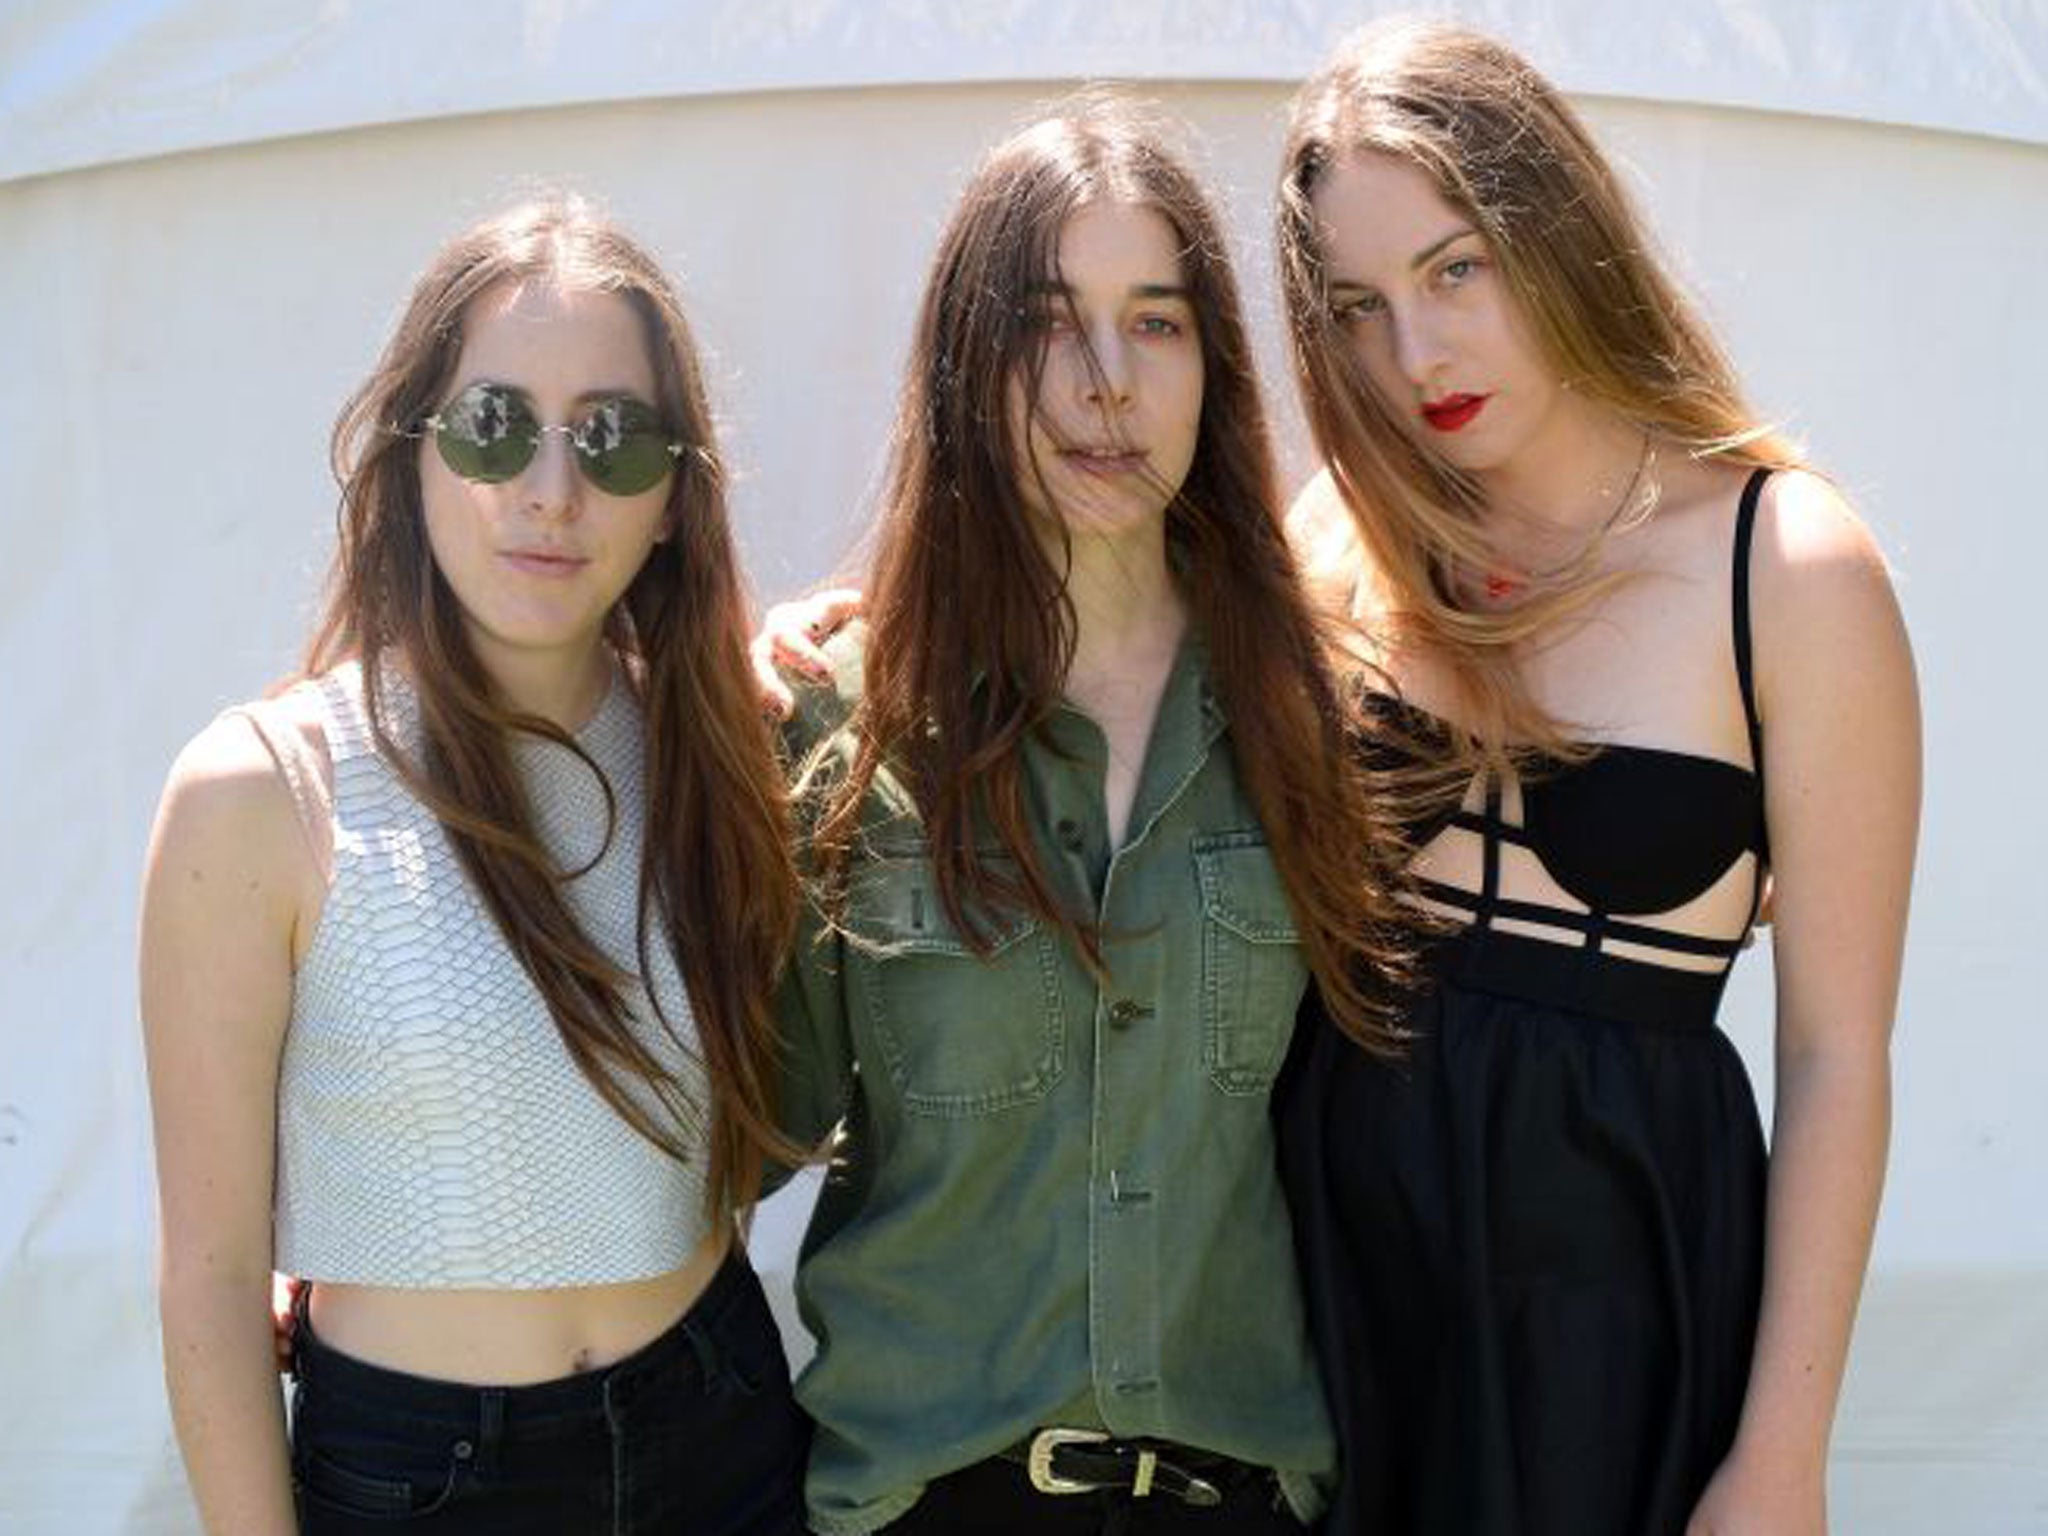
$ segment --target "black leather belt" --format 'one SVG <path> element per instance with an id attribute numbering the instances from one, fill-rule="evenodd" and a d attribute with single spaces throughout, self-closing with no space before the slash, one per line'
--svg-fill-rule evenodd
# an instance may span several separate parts
<path id="1" fill-rule="evenodd" d="M 1043 1429 L 1004 1453 L 1004 1458 L 1024 1465 L 1033 1489 L 1049 1495 L 1079 1494 L 1107 1490 L 1125 1492 L 1135 1499 L 1163 1494 L 1195 1507 L 1214 1507 L 1223 1503 L 1223 1485 L 1261 1470 L 1217 1453 L 1197 1451 L 1171 1442 L 1147 1439 L 1119 1439 L 1096 1430 L 1053 1427 Z"/>

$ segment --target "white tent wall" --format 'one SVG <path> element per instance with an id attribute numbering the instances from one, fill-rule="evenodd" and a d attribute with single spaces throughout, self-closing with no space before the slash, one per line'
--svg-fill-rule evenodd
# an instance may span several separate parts
<path id="1" fill-rule="evenodd" d="M 133 975 L 136 879 L 163 770 L 204 719 L 290 667 L 332 536 L 325 436 L 337 405 L 370 363 L 407 283 L 442 236 L 537 179 L 595 192 L 681 273 L 740 475 L 735 501 L 750 568 L 764 597 L 795 591 L 846 558 L 868 502 L 918 283 L 940 221 L 977 151 L 1063 83 L 1094 73 L 1187 75 L 1148 88 L 1191 122 L 1231 216 L 1290 467 L 1307 465 L 1273 315 L 1268 206 L 1287 86 L 1356 8 L 1198 6 L 1234 46 L 1158 57 L 1168 6 L 1049 7 L 1076 40 L 1021 42 L 1020 6 L 937 49 L 927 7 L 877 6 L 834 65 L 816 23 L 850 8 L 715 5 L 724 54 L 692 60 L 627 43 L 624 83 L 601 89 L 560 23 L 567 5 L 512 7 L 526 69 L 394 67 L 353 88 L 333 60 L 398 58 L 400 21 L 383 7 L 322 6 L 337 32 L 284 47 L 227 4 L 157 7 L 118 37 L 118 5 L 0 18 L 0 814 L 0 1532 L 194 1531 L 162 1400 L 150 1279 L 153 1203 Z M 1927 696 L 1929 805 L 1899 1031 L 1894 1166 L 1833 1469 L 1838 1530 L 1871 1534 L 2048 1531 L 2048 1220 L 2038 1189 L 2048 1152 L 2048 1036 L 2029 968 L 2048 811 L 2011 766 L 2048 760 L 2039 683 L 2023 681 L 2048 548 L 2040 506 L 2040 360 L 2048 355 L 2048 150 L 2042 8 L 1867 6 L 1867 33 L 1830 8 L 1730 3 L 1639 21 L 1614 7 L 1466 6 L 1557 70 L 1615 150 L 1767 409 L 1784 416 L 1857 499 L 1895 560 Z M 1740 966 L 1727 1021 L 1767 1099 L 1770 1082 L 1768 943 Z M 762 1266 L 787 1274 L 795 1218 L 784 1208 L 765 1224 Z M 759 17 L 811 17 L 800 49 Z M 1675 16 L 1694 29 L 1658 71 Z"/>

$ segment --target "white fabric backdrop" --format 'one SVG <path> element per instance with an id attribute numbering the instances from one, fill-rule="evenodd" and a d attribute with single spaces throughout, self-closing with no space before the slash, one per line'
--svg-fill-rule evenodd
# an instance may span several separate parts
<path id="1" fill-rule="evenodd" d="M 536 176 L 596 190 L 683 275 L 742 477 L 736 502 L 752 571 L 767 596 L 793 591 L 842 559 L 863 510 L 918 282 L 939 221 L 978 150 L 1059 82 L 1099 72 L 1160 76 L 1159 95 L 1193 121 L 1233 220 L 1292 466 L 1305 464 L 1273 323 L 1266 224 L 1287 77 L 1367 9 L 1321 4 L 704 4 L 689 10 L 573 2 L 409 8 L 326 1 L 299 23 L 226 1 L 90 3 L 0 13 L 0 1111 L 0 1532 L 183 1532 L 193 1529 L 162 1406 L 149 1275 L 153 1204 L 132 975 L 135 881 L 157 788 L 172 753 L 210 713 L 289 666 L 332 533 L 324 434 L 432 245 Z M 2033 972 L 2048 814 L 2016 765 L 2048 760 L 2032 659 L 2048 537 L 2040 517 L 2039 361 L 2048 351 L 2044 6 L 1689 3 L 1658 8 L 1473 5 L 1581 92 L 1768 408 L 1788 418 L 1858 499 L 1896 560 L 1929 706 L 1929 809 L 1901 1020 L 1896 1161 L 1837 1450 L 1838 1530 L 1875 1533 L 2048 1531 L 2048 1219 L 2041 1199 L 2048 1050 Z M 1769 1094 L 1767 954 L 1739 972 L 1728 1026 Z M 762 1262 L 787 1271 L 792 1215 L 769 1220 Z"/>
<path id="2" fill-rule="evenodd" d="M 1177 80 L 1298 80 L 1342 29 L 1387 6 L 1309 0 L 837 0 L 491 0 L 425 6 L 402 0 L 330 0 L 288 8 L 251 0 L 18 0 L 0 20 L 0 58 L 9 61 L 0 106 L 0 179 L 195 148 L 449 115 L 708 93 L 916 83 L 1061 79 L 1101 75 Z M 1669 0 L 1642 7 L 1611 0 L 1470 0 L 1407 7 L 1454 12 L 1523 45 L 1570 91 L 1818 114 L 2040 140 L 2048 126 L 2048 8 L 2036 0 Z"/>

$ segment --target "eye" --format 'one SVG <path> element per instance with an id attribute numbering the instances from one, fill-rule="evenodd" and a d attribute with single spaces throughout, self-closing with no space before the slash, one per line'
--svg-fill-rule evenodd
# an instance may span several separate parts
<path id="1" fill-rule="evenodd" d="M 1063 305 L 1049 303 L 1029 306 L 1022 311 L 1024 324 L 1027 330 L 1044 334 L 1071 331 L 1074 327 L 1074 320 L 1070 309 Z"/>
<path id="2" fill-rule="evenodd" d="M 532 430 L 533 416 L 522 396 L 506 386 L 480 383 L 466 390 L 441 413 L 447 431 L 476 446 L 486 447 L 505 440 L 516 432 Z"/>
<path id="3" fill-rule="evenodd" d="M 1460 286 L 1477 276 L 1485 264 L 1483 259 L 1474 255 L 1460 255 L 1446 262 L 1439 270 L 1440 279 L 1449 287 Z"/>
<path id="4" fill-rule="evenodd" d="M 575 428 L 573 440 L 585 455 L 597 456 L 615 451 L 632 439 L 642 436 L 664 436 L 659 414 L 652 406 L 634 396 L 616 396 L 593 404 Z"/>
<path id="5" fill-rule="evenodd" d="M 1135 327 L 1141 335 L 1160 338 L 1173 338 L 1184 334 L 1185 326 L 1177 318 L 1162 314 L 1152 314 L 1139 317 Z"/>
<path id="6" fill-rule="evenodd" d="M 615 449 L 624 438 L 623 402 L 615 400 L 605 402 L 593 408 L 584 422 L 578 437 L 579 444 L 587 453 L 598 454 Z"/>
<path id="7" fill-rule="evenodd" d="M 1385 304 L 1380 295 L 1370 292 L 1358 292 L 1333 301 L 1331 308 L 1333 317 L 1340 323 L 1356 322 L 1373 318 L 1385 311 Z"/>

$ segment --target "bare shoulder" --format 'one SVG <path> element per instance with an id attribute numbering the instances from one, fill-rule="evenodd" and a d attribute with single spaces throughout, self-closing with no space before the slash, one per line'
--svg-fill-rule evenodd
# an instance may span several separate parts
<path id="1" fill-rule="evenodd" d="M 198 821 L 258 819 L 274 800 L 289 808 L 289 796 L 271 752 L 252 720 L 238 708 L 219 714 L 186 743 L 173 762 L 166 783 L 165 804 Z"/>
<path id="2" fill-rule="evenodd" d="M 1359 535 L 1357 518 L 1326 465 L 1303 486 L 1291 504 L 1285 520 L 1286 534 L 1314 603 L 1328 613 L 1349 619 L 1376 633 L 1389 604 L 1381 574 Z"/>
<path id="3" fill-rule="evenodd" d="M 208 871 L 257 878 L 267 875 L 283 889 L 296 889 L 312 859 L 300 829 L 296 804 L 271 749 L 247 715 L 230 709 L 215 718 L 186 744 L 172 764 L 161 800 L 152 849 L 152 863 L 177 862 L 193 885 L 203 884 Z"/>
<path id="4" fill-rule="evenodd" d="M 1846 624 L 1899 623 L 1890 568 L 1873 533 L 1837 486 L 1826 477 L 1803 470 L 1773 474 L 1762 490 L 1750 563 L 1756 590 L 1757 622 L 1797 636 L 1824 636 Z"/>
<path id="5" fill-rule="evenodd" d="M 1284 520 L 1285 534 L 1304 572 L 1321 598 L 1341 588 L 1347 598 L 1351 587 L 1359 583 L 1367 557 L 1358 535 L 1356 518 L 1326 465 L 1301 488 L 1290 505 Z"/>
<path id="6" fill-rule="evenodd" d="M 1903 701 L 1914 692 L 1912 655 L 1887 562 L 1874 535 L 1834 482 L 1808 471 L 1772 474 L 1760 499 L 1751 556 L 1752 612 L 1763 706 L 1768 715 L 1772 695 L 1831 696 L 1838 706 L 1849 699 L 1895 694 Z"/>
<path id="7" fill-rule="evenodd" d="M 1807 470 L 1774 473 L 1764 486 L 1759 507 L 1755 552 L 1763 569 L 1814 577 L 1874 581 L 1889 588 L 1889 568 L 1870 529 L 1832 480 Z"/>
<path id="8" fill-rule="evenodd" d="M 268 729 L 287 730 L 309 751 L 323 776 L 331 778 L 332 770 L 326 731 L 328 716 L 315 687 L 308 685 L 295 687 L 248 707 L 260 715 Z"/>
<path id="9" fill-rule="evenodd" d="M 1290 540 L 1299 550 L 1333 537 L 1354 537 L 1351 515 L 1329 467 L 1325 464 L 1296 493 L 1286 513 L 1285 524 Z"/>

